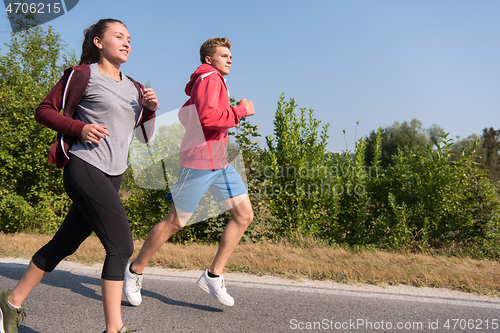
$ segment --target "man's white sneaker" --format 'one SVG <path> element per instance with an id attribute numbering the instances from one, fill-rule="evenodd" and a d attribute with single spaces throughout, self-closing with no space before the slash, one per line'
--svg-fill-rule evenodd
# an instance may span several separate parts
<path id="1" fill-rule="evenodd" d="M 129 262 L 126 267 L 125 272 L 125 276 L 124 280 L 123 289 L 125 296 L 129 303 L 134 306 L 139 306 L 142 301 L 141 292 L 143 276 L 141 273 L 141 275 L 133 273 L 131 273 L 130 268 L 132 262 Z"/>
<path id="2" fill-rule="evenodd" d="M 234 300 L 227 292 L 225 285 L 223 275 L 218 276 L 220 277 L 212 278 L 208 276 L 208 268 L 197 281 L 197 283 L 200 287 L 202 289 L 213 296 L 221 303 L 227 306 L 234 306 Z"/>

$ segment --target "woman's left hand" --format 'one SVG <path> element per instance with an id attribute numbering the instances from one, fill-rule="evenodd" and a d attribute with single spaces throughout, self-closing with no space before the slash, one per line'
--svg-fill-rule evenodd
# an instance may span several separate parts
<path id="1" fill-rule="evenodd" d="M 143 106 L 153 111 L 156 111 L 159 105 L 158 100 L 156 94 L 152 88 L 143 88 Z"/>

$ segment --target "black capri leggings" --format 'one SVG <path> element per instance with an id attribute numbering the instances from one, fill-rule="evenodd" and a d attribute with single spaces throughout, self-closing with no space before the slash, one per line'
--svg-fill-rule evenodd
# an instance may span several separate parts
<path id="1" fill-rule="evenodd" d="M 127 263 L 133 252 L 133 241 L 129 221 L 122 203 L 118 194 L 122 176 L 109 176 L 93 166 L 71 154 L 71 158 L 64 170 L 63 179 L 66 191 L 73 202 L 65 219 L 54 237 L 33 256 L 32 261 L 37 267 L 46 272 L 51 272 L 65 257 L 74 253 L 85 239 L 94 231 L 105 248 L 106 256 L 101 277 L 106 280 L 123 281 L 125 268 Z"/>

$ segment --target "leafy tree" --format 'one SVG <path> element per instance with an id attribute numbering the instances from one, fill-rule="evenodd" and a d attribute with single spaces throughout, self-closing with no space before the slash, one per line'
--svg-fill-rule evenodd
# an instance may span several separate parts
<path id="1" fill-rule="evenodd" d="M 481 162 L 481 166 L 485 171 L 489 178 L 496 182 L 500 181 L 500 163 L 499 159 L 500 139 L 500 130 L 496 130 L 492 127 L 488 128 L 483 128 L 482 143 L 481 147 L 483 155 L 483 159 Z"/>
<path id="2" fill-rule="evenodd" d="M 484 128 L 481 136 L 474 134 L 464 139 L 455 141 L 452 147 L 452 152 L 456 155 L 451 158 L 453 160 L 457 160 L 461 154 L 461 150 L 471 150 L 472 146 L 476 146 L 476 154 L 474 155 L 475 161 L 480 169 L 484 170 L 484 171 L 487 176 L 494 184 L 498 184 L 500 180 L 500 157 L 499 153 L 500 145 L 500 130 L 496 130 L 492 127 L 488 128 Z"/>
<path id="3" fill-rule="evenodd" d="M 454 142 L 452 147 L 451 148 L 452 153 L 453 151 L 453 155 L 452 159 L 454 160 L 458 159 L 461 155 L 461 151 L 471 151 L 474 146 L 476 145 L 477 149 L 476 151 L 478 155 L 479 153 L 479 149 L 478 145 L 481 141 L 481 137 L 476 134 L 473 134 L 463 139 L 460 139 L 457 135 L 457 140 Z"/>
<path id="4" fill-rule="evenodd" d="M 426 130 L 430 144 L 436 146 L 436 149 L 441 140 L 446 134 L 446 133 L 443 128 L 435 124 Z"/>
<path id="5" fill-rule="evenodd" d="M 420 121 L 416 119 L 412 119 L 409 123 L 405 121 L 402 123 L 396 122 L 392 125 L 381 130 L 380 140 L 382 153 L 381 158 L 381 165 L 384 169 L 389 165 L 394 163 L 393 158 L 399 150 L 408 151 L 410 148 L 422 150 L 426 149 L 427 145 L 434 145 L 436 139 L 444 134 L 444 130 L 435 124 L 429 129 L 425 130 Z M 377 131 L 372 131 L 366 139 L 367 143 L 366 152 L 366 164 L 370 165 L 374 156 L 375 142 L 377 135 Z"/>
<path id="6" fill-rule="evenodd" d="M 55 33 L 51 27 L 47 28 L 36 27 L 20 33 L 12 33 L 7 53 L 0 55 L 0 193 L 0 225 L 3 231 L 13 232 L 28 228 L 39 228 L 47 231 L 55 229 L 66 211 L 69 202 L 62 185 L 61 171 L 46 163 L 48 149 L 56 137 L 54 132 L 35 122 L 34 113 L 37 106 L 59 79 L 65 67 L 76 63 L 74 53 L 65 51 L 65 46 L 59 34 Z M 18 210 L 18 215 L 12 212 Z"/>

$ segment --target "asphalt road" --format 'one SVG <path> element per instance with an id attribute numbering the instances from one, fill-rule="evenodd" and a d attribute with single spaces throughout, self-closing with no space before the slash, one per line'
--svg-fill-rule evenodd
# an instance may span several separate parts
<path id="1" fill-rule="evenodd" d="M 146 271 L 143 289 L 143 305 L 133 308 L 126 301 L 122 301 L 122 312 L 125 324 L 142 332 L 316 332 L 500 332 L 500 299 L 439 289 L 392 286 L 383 287 L 362 285 L 352 286 L 328 282 L 292 281 L 269 277 L 258 277 L 242 274 L 226 274 L 226 282 L 229 293 L 235 298 L 235 307 L 226 307 L 220 304 L 196 285 L 196 280 L 202 271 L 180 271 L 156 269 L 151 268 Z M 52 333 L 87 332 L 103 332 L 104 326 L 100 288 L 100 265 L 90 267 L 64 262 L 33 291 L 24 303 L 27 315 L 18 333 L 48 332 Z M 0 259 L 0 290 L 12 289 L 28 265 L 26 259 Z"/>

